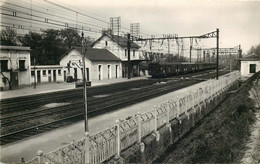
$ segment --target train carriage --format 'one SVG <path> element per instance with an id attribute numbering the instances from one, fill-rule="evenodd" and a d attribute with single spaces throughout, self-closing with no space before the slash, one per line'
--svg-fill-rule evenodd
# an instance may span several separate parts
<path id="1" fill-rule="evenodd" d="M 181 63 L 161 63 L 155 62 L 157 63 L 151 63 L 148 65 L 149 75 L 150 75 L 155 78 L 158 77 L 167 77 L 169 76 L 180 75 L 195 72 L 207 70 L 216 68 L 216 64 L 214 63 L 189 63 L 185 62 Z"/>

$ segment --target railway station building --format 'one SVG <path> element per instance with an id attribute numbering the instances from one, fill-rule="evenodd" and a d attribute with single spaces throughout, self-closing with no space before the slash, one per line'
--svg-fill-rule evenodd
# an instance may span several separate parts
<path id="1" fill-rule="evenodd" d="M 0 70 L 0 90 L 16 89 L 17 88 L 22 87 L 20 86 L 30 85 L 30 74 L 31 70 L 30 63 L 30 47 L 10 46 L 2 46 L 1 44 L 0 49 Z"/>
<path id="2" fill-rule="evenodd" d="M 252 76 L 255 73 L 259 71 L 260 71 L 260 56 L 255 54 L 250 54 L 252 55 L 245 56 L 245 57 L 241 59 L 241 76 L 248 77 Z"/>
<path id="3" fill-rule="evenodd" d="M 47 83 L 58 82 L 62 82 L 66 81 L 66 72 L 63 71 L 63 67 L 59 65 L 32 65 L 31 68 L 31 84 L 38 83 Z"/>
<path id="4" fill-rule="evenodd" d="M 102 49 L 106 49 L 108 50 L 114 55 L 121 60 L 122 64 L 122 68 L 120 71 L 121 76 L 123 77 L 127 77 L 128 73 L 128 57 L 127 42 L 127 38 L 122 36 L 114 35 L 110 32 L 103 32 L 102 36 L 95 41 L 92 45 L 93 48 Z M 130 67 L 131 72 L 130 73 L 131 77 L 140 76 L 140 64 L 143 60 L 142 61 L 141 55 L 140 46 L 132 41 L 130 51 Z"/>
<path id="5" fill-rule="evenodd" d="M 98 80 L 117 78 L 121 78 L 122 76 L 120 73 L 122 69 L 121 60 L 106 49 L 102 49 L 88 48 L 86 51 L 85 56 L 86 78 L 87 81 Z M 81 51 L 82 51 L 80 47 L 74 47 L 64 54 L 59 60 L 60 61 L 60 65 L 64 68 L 64 75 L 69 76 L 73 78 L 73 81 L 82 80 L 82 75 L 83 67 L 82 56 Z"/>

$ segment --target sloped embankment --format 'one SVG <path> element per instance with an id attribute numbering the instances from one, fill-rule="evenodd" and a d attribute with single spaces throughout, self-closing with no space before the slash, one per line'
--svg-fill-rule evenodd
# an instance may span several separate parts
<path id="1" fill-rule="evenodd" d="M 240 162 L 245 153 L 246 148 L 247 150 L 246 144 L 249 139 L 251 133 L 251 129 L 252 125 L 256 122 L 256 118 L 255 113 L 257 109 L 255 107 L 255 103 L 250 97 L 250 91 L 253 87 L 253 82 L 260 78 L 260 71 L 244 83 L 240 88 L 225 100 L 207 117 L 201 120 L 198 126 L 192 130 L 190 134 L 186 137 L 182 139 L 179 143 L 173 145 L 161 159 L 165 159 L 155 162 L 182 163 L 207 163 Z"/>

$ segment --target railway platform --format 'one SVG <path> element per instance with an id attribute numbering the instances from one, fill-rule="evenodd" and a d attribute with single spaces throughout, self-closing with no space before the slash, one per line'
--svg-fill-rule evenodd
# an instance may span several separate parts
<path id="1" fill-rule="evenodd" d="M 28 86 L 21 88 L 13 90 L 1 91 L 0 94 L 0 99 L 3 99 L 16 97 L 30 95 L 38 94 L 42 93 L 53 92 L 58 91 L 71 89 L 75 88 L 75 82 L 69 83 L 63 82 L 65 83 L 51 83 L 41 84 L 37 84 L 35 89 L 34 90 L 34 86 Z M 91 81 L 91 85 L 93 86 L 102 85 L 108 85 L 114 83 L 122 82 L 132 80 L 136 80 L 145 79 L 150 76 L 145 76 L 141 77 L 133 77 L 130 79 L 125 78 L 111 79 L 99 80 L 95 80 Z"/>
<path id="2" fill-rule="evenodd" d="M 36 151 L 40 150 L 46 153 L 54 150 L 65 145 L 70 143 L 74 140 L 78 140 L 82 138 L 84 134 L 84 120 L 79 122 L 65 127 L 60 128 L 50 131 L 34 136 L 12 143 L 5 145 L 1 146 L 1 157 L 0 162 L 21 162 L 22 157 L 26 162 L 36 156 Z M 174 99 L 179 95 L 184 93 L 188 89 L 195 87 L 200 84 L 195 84 L 195 85 L 184 88 L 161 96 L 138 103 L 104 114 L 93 117 L 89 119 L 89 130 L 90 134 L 95 133 L 115 124 L 115 120 L 119 119 L 123 119 L 136 114 L 139 112 L 142 113 L 151 110 L 154 106 L 158 106 L 170 99 Z"/>

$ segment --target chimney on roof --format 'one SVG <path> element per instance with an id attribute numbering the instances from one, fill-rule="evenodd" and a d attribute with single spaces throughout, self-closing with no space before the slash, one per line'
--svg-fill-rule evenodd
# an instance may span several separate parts
<path id="1" fill-rule="evenodd" d="M 103 29 L 102 31 L 102 35 L 106 34 L 110 35 L 114 34 L 113 33 L 112 29 Z"/>

